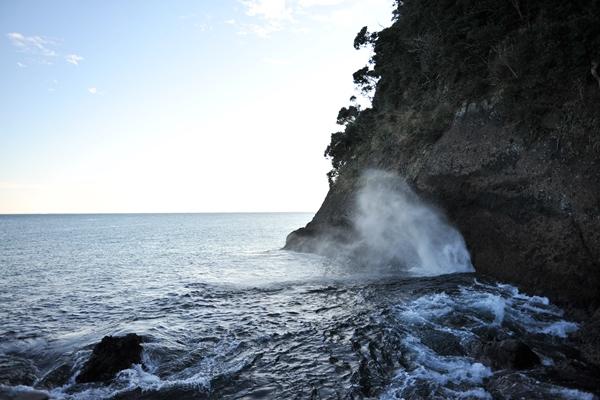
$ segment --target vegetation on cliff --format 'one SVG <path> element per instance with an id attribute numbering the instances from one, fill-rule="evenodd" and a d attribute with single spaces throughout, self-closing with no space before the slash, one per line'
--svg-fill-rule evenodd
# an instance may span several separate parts
<path id="1" fill-rule="evenodd" d="M 372 107 L 362 110 L 355 103 L 340 110 L 337 121 L 344 129 L 333 134 L 325 155 L 331 158 L 333 167 L 329 175 L 331 183 L 345 169 L 352 169 L 377 162 L 377 157 L 362 157 L 372 151 L 380 155 L 394 153 L 393 135 L 373 128 L 375 123 L 388 118 L 392 124 L 401 120 L 403 129 L 427 142 L 435 142 L 450 125 L 455 116 L 471 104 L 480 104 L 493 109 L 496 116 L 516 126 L 529 144 L 547 135 L 554 135 L 557 145 L 568 142 L 577 147 L 590 146 L 595 150 L 600 149 L 600 121 L 597 107 L 600 97 L 600 22 L 600 2 L 588 0 L 565 1 L 559 0 L 439 0 L 433 1 L 408 0 L 396 2 L 393 26 L 372 34 L 365 26 L 358 34 L 354 42 L 354 47 L 373 46 L 374 54 L 368 65 L 355 72 L 353 79 L 363 93 L 372 94 Z"/>

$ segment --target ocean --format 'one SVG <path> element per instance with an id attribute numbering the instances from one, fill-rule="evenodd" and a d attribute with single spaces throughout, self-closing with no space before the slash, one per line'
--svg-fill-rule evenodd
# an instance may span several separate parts
<path id="1" fill-rule="evenodd" d="M 568 335 L 578 330 L 577 323 L 565 319 L 563 311 L 543 297 L 525 295 L 515 287 L 471 273 L 420 276 L 390 267 L 375 270 L 347 260 L 283 251 L 286 234 L 310 221 L 311 213 L 245 213 L 236 214 L 133 214 L 0 216 L 0 398 L 13 399 L 36 393 L 55 399 L 374 399 L 453 399 L 532 398 L 595 399 L 593 371 L 579 361 Z M 135 333 L 143 337 L 143 362 L 120 372 L 113 381 L 101 383 L 76 383 L 75 379 L 94 347 L 105 336 Z M 536 366 L 522 370 L 494 366 L 480 344 L 507 339 L 523 341 L 540 359 Z"/>

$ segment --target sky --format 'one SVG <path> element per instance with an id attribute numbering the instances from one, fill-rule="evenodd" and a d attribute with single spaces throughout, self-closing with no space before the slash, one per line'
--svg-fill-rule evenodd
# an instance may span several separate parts
<path id="1" fill-rule="evenodd" d="M 331 164 L 323 156 L 339 110 L 355 92 L 351 74 L 366 64 L 370 50 L 354 50 L 353 39 L 363 25 L 375 31 L 389 25 L 393 0 L 89 0 L 57 0 L 51 1 L 1 0 L 0 11 L 0 214 L 28 213 L 195 212 L 216 212 L 317 211 L 328 189 L 326 174 Z"/>

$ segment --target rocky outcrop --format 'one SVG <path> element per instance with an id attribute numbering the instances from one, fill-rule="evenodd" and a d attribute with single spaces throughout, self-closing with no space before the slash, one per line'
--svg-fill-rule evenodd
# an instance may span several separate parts
<path id="1" fill-rule="evenodd" d="M 142 338 L 135 334 L 130 334 L 121 337 L 105 336 L 101 342 L 96 345 L 90 358 L 86 363 L 82 371 L 75 379 L 79 383 L 110 381 L 120 371 L 131 367 L 132 364 L 140 364 L 142 352 Z"/>
<path id="2" fill-rule="evenodd" d="M 420 195 L 443 209 L 465 238 L 477 271 L 504 281 L 516 283 L 529 292 L 549 296 L 553 301 L 593 312 L 600 304 L 600 156 L 590 148 L 578 148 L 576 143 L 560 143 L 558 138 L 550 138 L 530 144 L 518 132 L 496 120 L 490 114 L 481 111 L 466 114 L 455 120 L 450 128 L 433 144 L 421 143 L 413 138 L 398 136 L 398 150 L 394 157 L 378 160 L 377 167 L 397 172 L 408 180 Z M 315 251 L 323 235 L 344 241 L 351 237 L 356 177 L 339 177 L 312 222 L 288 236 L 285 248 L 300 251 Z"/>
<path id="3" fill-rule="evenodd" d="M 0 388 L 0 398 L 7 400 L 49 400 L 50 398 L 47 393 L 38 391 L 21 391 L 5 392 Z"/>
<path id="4" fill-rule="evenodd" d="M 476 358 L 495 369 L 511 369 L 516 370 L 529 369 L 540 365 L 541 361 L 539 357 L 531 348 L 521 341 L 516 339 L 506 339 L 502 340 L 493 340 L 481 343 L 477 343 L 475 350 Z"/>
<path id="5" fill-rule="evenodd" d="M 327 153 L 333 160 L 330 191 L 311 223 L 287 236 L 285 249 L 323 253 L 322 243 L 343 243 L 353 240 L 353 216 L 356 210 L 355 196 L 362 171 L 372 168 L 398 173 L 423 198 L 445 211 L 449 219 L 463 234 L 477 272 L 520 286 L 529 293 L 543 295 L 569 310 L 571 316 L 585 321 L 580 338 L 591 360 L 600 361 L 598 318 L 588 319 L 600 309 L 600 92 L 590 67 L 598 58 L 600 31 L 594 19 L 600 17 L 600 4 L 591 2 L 583 7 L 556 1 L 530 1 L 527 14 L 516 13 L 507 2 L 468 2 L 468 16 L 455 2 L 429 3 L 410 0 L 398 3 L 396 23 L 376 35 L 361 31 L 356 43 L 372 42 L 375 50 L 372 67 L 357 71 L 355 81 L 367 90 L 377 77 L 372 108 L 356 112 L 356 108 L 342 109 L 338 118 L 345 130 L 333 134 Z M 434 27 L 445 26 L 443 35 Z"/>
<path id="6" fill-rule="evenodd" d="M 592 317 L 586 321 L 583 327 L 575 334 L 575 338 L 583 352 L 589 360 L 600 366 L 600 343 L 600 309 L 598 309 Z"/>
<path id="7" fill-rule="evenodd" d="M 73 371 L 73 366 L 69 364 L 65 363 L 66 364 L 61 364 L 55 367 L 51 370 L 46 373 L 39 381 L 36 386 L 36 387 L 49 389 L 62 386 L 68 383 Z"/>
<path id="8" fill-rule="evenodd" d="M 32 386 L 37 379 L 38 370 L 35 366 L 32 361 L 27 359 L 16 356 L 2 355 L 0 358 L 0 385 L 17 386 L 17 385 Z"/>

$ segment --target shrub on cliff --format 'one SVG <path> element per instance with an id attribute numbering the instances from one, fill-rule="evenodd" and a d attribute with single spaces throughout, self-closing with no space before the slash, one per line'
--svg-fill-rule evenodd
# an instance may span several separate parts
<path id="1" fill-rule="evenodd" d="M 428 135 L 428 131 L 450 123 L 453 113 L 444 113 L 446 121 L 438 121 L 435 128 L 430 128 L 430 117 L 441 104 L 456 111 L 465 103 L 494 99 L 494 107 L 505 119 L 523 127 L 535 137 L 549 129 L 541 122 L 548 114 L 567 113 L 574 109 L 590 114 L 589 105 L 597 103 L 600 96 L 598 70 L 593 68 L 600 60 L 600 2 L 593 0 L 443 0 L 397 0 L 393 26 L 372 34 L 364 26 L 353 41 L 356 48 L 372 45 L 375 52 L 368 65 L 353 74 L 354 81 L 364 94 L 375 89 L 371 109 L 360 111 L 342 131 L 334 133 L 325 155 L 332 159 L 334 174 L 356 156 L 361 144 L 368 143 L 375 129 L 368 129 L 374 114 L 386 113 L 392 115 L 403 110 L 422 114 L 422 126 L 414 129 L 415 133 L 435 138 L 439 135 Z M 369 118 L 361 118 L 364 113 L 372 114 Z"/>

